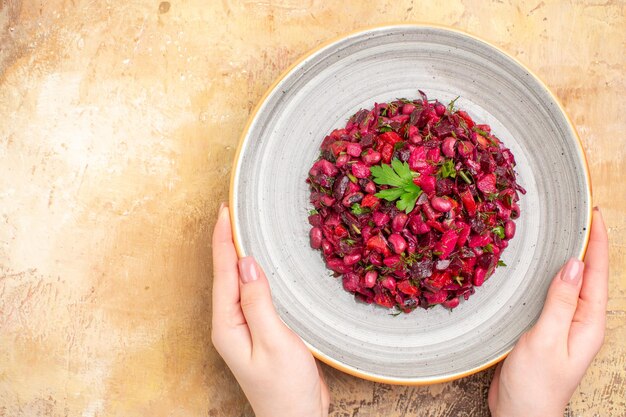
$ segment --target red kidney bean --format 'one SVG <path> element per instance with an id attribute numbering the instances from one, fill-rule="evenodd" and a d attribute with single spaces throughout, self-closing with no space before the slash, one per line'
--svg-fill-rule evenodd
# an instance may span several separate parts
<path id="1" fill-rule="evenodd" d="M 359 253 L 353 253 L 355 254 L 346 255 L 344 256 L 343 261 L 345 265 L 353 265 L 360 261 L 361 259 L 361 254 Z"/>
<path id="2" fill-rule="evenodd" d="M 486 270 L 483 268 L 481 268 L 480 267 L 475 269 L 473 277 L 473 282 L 474 286 L 480 286 L 484 283 L 486 276 Z"/>
<path id="3" fill-rule="evenodd" d="M 377 191 L 376 186 L 373 181 L 368 181 L 364 188 L 364 191 L 369 194 L 375 194 Z"/>
<path id="4" fill-rule="evenodd" d="M 379 152 L 375 151 L 370 148 L 366 152 L 362 157 L 363 162 L 369 166 L 374 165 L 379 163 L 381 159 L 381 155 Z"/>
<path id="5" fill-rule="evenodd" d="M 402 106 L 402 114 L 409 115 L 415 110 L 415 105 L 408 103 L 407 103 Z"/>
<path id="6" fill-rule="evenodd" d="M 391 246 L 396 254 L 400 254 L 404 252 L 407 248 L 407 244 L 405 240 L 401 235 L 397 233 L 394 233 L 389 236 L 388 241 Z"/>
<path id="7" fill-rule="evenodd" d="M 334 253 L 334 249 L 331 243 L 327 240 L 323 240 L 321 246 L 323 254 L 327 257 L 333 254 Z"/>
<path id="8" fill-rule="evenodd" d="M 442 104 L 440 103 L 436 103 L 434 107 L 435 113 L 437 116 L 441 116 L 445 113 L 446 109 L 446 107 Z"/>
<path id="9" fill-rule="evenodd" d="M 456 308 L 459 304 L 460 302 L 459 297 L 454 297 L 454 298 L 444 301 L 442 304 L 445 308 L 452 309 Z"/>
<path id="10" fill-rule="evenodd" d="M 455 155 L 455 150 L 454 145 L 455 147 L 456 139 L 453 137 L 447 137 L 442 143 L 441 148 L 442 152 L 445 156 L 449 158 L 453 158 Z"/>
<path id="11" fill-rule="evenodd" d="M 310 232 L 310 242 L 311 246 L 313 249 L 317 249 L 321 248 L 323 236 L 321 228 L 317 227 L 313 227 Z"/>
<path id="12" fill-rule="evenodd" d="M 387 276 L 381 282 L 381 284 L 382 286 L 390 291 L 395 291 L 396 287 L 396 282 L 394 278 Z"/>
<path id="13" fill-rule="evenodd" d="M 506 221 L 504 227 L 504 232 L 506 239 L 511 239 L 515 236 L 516 226 L 514 222 L 510 220 Z"/>
<path id="14" fill-rule="evenodd" d="M 436 210 L 440 212 L 447 212 L 451 210 L 452 208 L 452 204 L 450 200 L 446 198 L 442 197 L 433 197 L 430 201 L 432 207 Z"/>
<path id="15" fill-rule="evenodd" d="M 392 222 L 392 226 L 391 226 L 393 231 L 398 233 L 402 231 L 407 223 L 408 217 L 405 213 L 401 212 L 397 214 L 393 218 Z"/>
<path id="16" fill-rule="evenodd" d="M 378 276 L 378 273 L 374 270 L 373 270 L 366 272 L 366 273 L 364 277 L 364 286 L 367 288 L 372 288 L 376 284 Z"/>
<path id="17" fill-rule="evenodd" d="M 463 157 L 470 157 L 474 149 L 474 147 L 471 142 L 465 141 L 461 141 L 458 146 L 457 149 L 459 154 Z"/>

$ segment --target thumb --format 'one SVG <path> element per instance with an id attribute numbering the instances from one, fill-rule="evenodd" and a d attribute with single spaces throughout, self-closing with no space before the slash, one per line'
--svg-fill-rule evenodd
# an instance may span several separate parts
<path id="1" fill-rule="evenodd" d="M 269 345 L 283 328 L 283 324 L 275 310 L 272 300 L 269 284 L 265 275 L 255 260 L 251 257 L 243 257 L 238 262 L 240 277 L 240 304 L 251 334 L 253 346 L 257 344 Z"/>
<path id="2" fill-rule="evenodd" d="M 534 332 L 541 337 L 545 337 L 556 338 L 566 343 L 570 327 L 578 304 L 578 300 L 581 288 L 581 281 L 584 265 L 579 259 L 571 258 L 554 278 L 548 292 L 545 304 L 543 310 L 535 328 Z"/>
<path id="3" fill-rule="evenodd" d="M 502 367 L 504 362 L 502 360 L 497 366 L 495 370 L 488 394 L 488 405 L 490 410 L 492 414 L 495 414 L 495 408 L 498 402 L 499 388 L 500 378 Z"/>

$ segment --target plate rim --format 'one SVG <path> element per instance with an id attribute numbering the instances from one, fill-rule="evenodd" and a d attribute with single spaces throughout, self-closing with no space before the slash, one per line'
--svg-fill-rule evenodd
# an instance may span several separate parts
<path id="1" fill-rule="evenodd" d="M 242 257 L 244 253 L 239 237 L 235 212 L 235 187 L 241 165 L 241 154 L 252 125 L 261 109 L 278 85 L 302 63 L 318 52 L 351 37 L 382 30 L 405 29 L 434 29 L 452 32 L 468 37 L 475 41 L 482 43 L 494 49 L 513 61 L 522 68 L 541 85 L 550 98 L 557 106 L 574 135 L 582 164 L 587 186 L 585 192 L 590 203 L 588 207 L 586 231 L 582 248 L 577 258 L 582 261 L 588 248 L 593 211 L 593 201 L 592 184 L 588 162 L 582 141 L 575 126 L 558 98 L 538 75 L 522 62 L 498 46 L 466 31 L 444 25 L 428 23 L 388 23 L 361 27 L 328 39 L 300 56 L 284 70 L 280 74 L 272 83 L 260 98 L 252 111 L 240 136 L 232 165 L 229 187 L 229 201 L 230 219 L 234 244 L 238 257 Z M 511 347 L 499 356 L 476 367 L 462 372 L 457 372 L 439 377 L 421 377 L 407 378 L 382 376 L 375 373 L 364 371 L 346 364 L 323 353 L 307 342 L 302 340 L 315 358 L 336 369 L 356 377 L 375 382 L 397 385 L 427 385 L 448 382 L 475 374 L 496 364 L 505 359 L 514 347 Z"/>

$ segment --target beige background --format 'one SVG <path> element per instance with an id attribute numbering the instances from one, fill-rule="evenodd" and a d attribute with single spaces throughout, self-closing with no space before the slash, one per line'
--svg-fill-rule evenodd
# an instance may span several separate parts
<path id="1" fill-rule="evenodd" d="M 418 1 L 226 0 L 117 1 L 57 0 L 35 1 L 0 0 L 0 383 L 0 416 L 252 416 L 252 412 L 231 374 L 210 344 L 211 284 L 210 236 L 218 203 L 227 198 L 230 167 L 239 136 L 253 106 L 278 74 L 299 56 L 324 40 L 366 25 L 402 21 L 430 21 L 463 29 L 497 44 L 536 71 L 563 102 L 582 138 L 589 158 L 596 205 L 602 206 L 609 228 L 612 267 L 606 343 L 572 400 L 570 416 L 626 416 L 626 252 L 625 138 L 626 2 L 597 0 L 558 2 L 463 1 L 459 2 Z M 430 387 L 394 387 L 363 381 L 325 367 L 333 397 L 332 416 L 488 416 L 485 398 L 492 370 L 459 381 Z"/>

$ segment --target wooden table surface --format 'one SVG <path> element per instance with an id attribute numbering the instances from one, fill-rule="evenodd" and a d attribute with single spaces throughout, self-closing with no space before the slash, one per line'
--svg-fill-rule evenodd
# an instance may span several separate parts
<path id="1" fill-rule="evenodd" d="M 595 203 L 603 209 L 611 241 L 611 272 L 606 343 L 571 401 L 569 416 L 626 416 L 626 212 L 624 115 L 626 111 L 626 3 L 622 1 L 423 1 L 393 0 L 333 2 L 318 0 L 172 0 L 168 1 L 4 0 L 0 1 L 0 345 L 0 416 L 252 416 L 251 410 L 235 380 L 210 343 L 211 287 L 210 237 L 218 204 L 227 198 L 230 169 L 236 143 L 253 106 L 280 72 L 307 50 L 332 37 L 368 25 L 392 22 L 432 22 L 463 29 L 503 48 L 534 70 L 562 101 L 582 137 L 590 163 Z M 389 386 L 363 381 L 324 366 L 333 397 L 331 416 L 487 416 L 486 396 L 492 369 L 459 381 L 427 387 Z"/>

